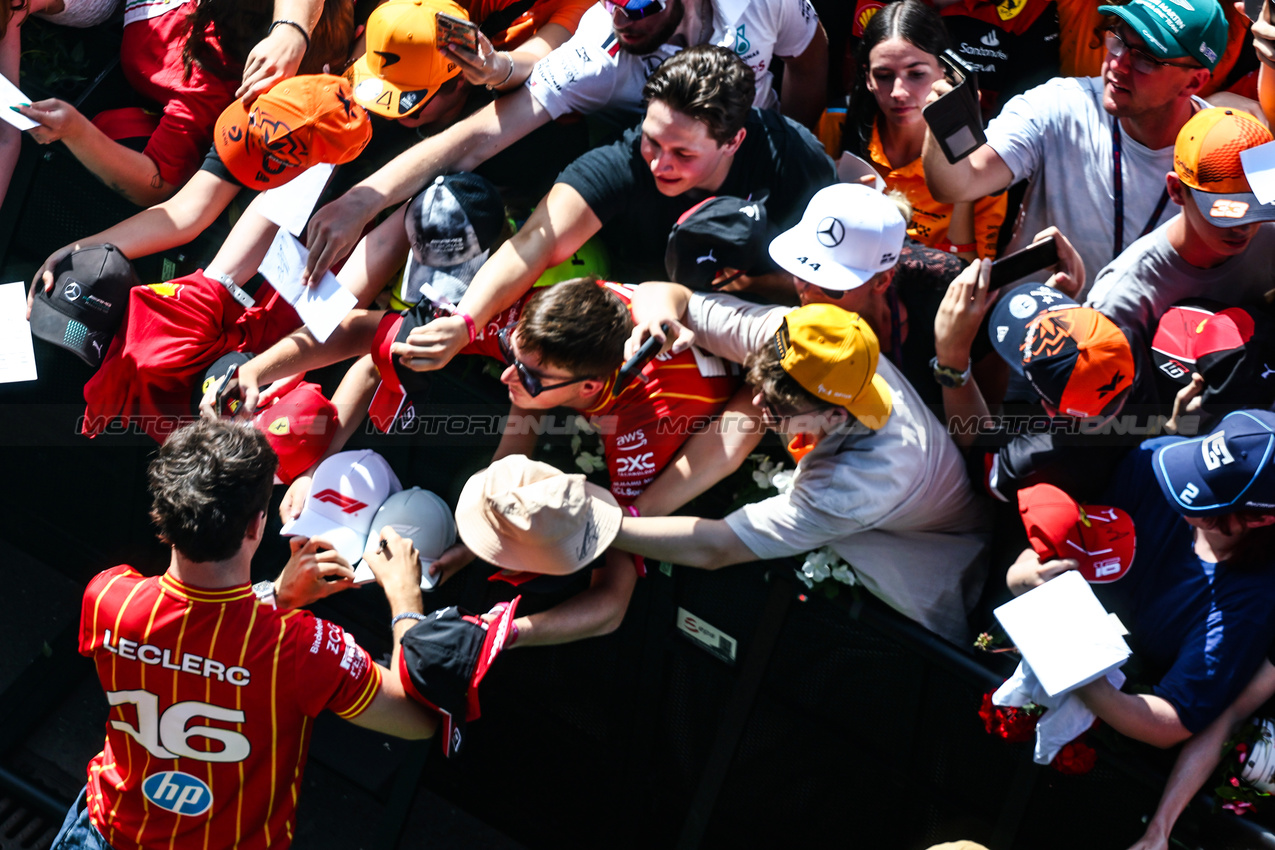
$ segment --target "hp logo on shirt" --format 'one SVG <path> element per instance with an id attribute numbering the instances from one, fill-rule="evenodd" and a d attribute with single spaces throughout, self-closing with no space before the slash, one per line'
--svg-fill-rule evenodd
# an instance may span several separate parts
<path id="1" fill-rule="evenodd" d="M 148 776 L 142 785 L 142 791 L 148 801 L 164 809 L 183 816 L 198 816 L 208 811 L 212 801 L 212 794 L 207 784 L 192 775 L 177 771 L 168 771 Z"/>

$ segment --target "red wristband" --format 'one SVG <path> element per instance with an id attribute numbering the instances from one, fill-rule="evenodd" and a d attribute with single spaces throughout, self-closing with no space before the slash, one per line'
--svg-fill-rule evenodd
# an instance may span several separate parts
<path id="1" fill-rule="evenodd" d="M 468 332 L 469 342 L 472 343 L 476 340 L 477 334 L 476 324 L 473 318 L 467 313 L 458 312 L 453 315 L 461 317 L 465 322 Z"/>
<path id="2" fill-rule="evenodd" d="M 977 247 L 977 243 L 970 243 L 966 244 L 950 244 L 947 250 L 951 253 L 955 254 L 964 253 L 970 253 L 976 251 Z"/>

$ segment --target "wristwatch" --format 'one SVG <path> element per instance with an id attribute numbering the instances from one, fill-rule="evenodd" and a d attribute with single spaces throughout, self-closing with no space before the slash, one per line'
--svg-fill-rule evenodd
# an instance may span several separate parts
<path id="1" fill-rule="evenodd" d="M 252 589 L 259 601 L 268 604 L 272 607 L 277 607 L 275 583 L 270 580 L 262 580 L 252 585 Z"/>
<path id="2" fill-rule="evenodd" d="M 971 376 L 971 366 L 967 365 L 966 369 L 962 372 L 950 367 L 939 365 L 937 355 L 931 359 L 930 364 L 935 381 L 945 388 L 956 388 L 963 387 L 969 380 Z"/>

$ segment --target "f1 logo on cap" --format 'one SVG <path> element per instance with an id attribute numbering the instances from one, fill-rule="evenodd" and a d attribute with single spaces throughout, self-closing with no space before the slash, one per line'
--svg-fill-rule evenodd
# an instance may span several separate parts
<path id="1" fill-rule="evenodd" d="M 816 236 L 821 245 L 831 248 L 841 244 L 845 236 L 845 228 L 840 220 L 831 216 L 823 218 L 818 224 Z"/>
<path id="2" fill-rule="evenodd" d="M 353 514 L 367 507 L 367 504 L 352 497 L 346 496 L 333 489 L 329 488 L 312 495 L 315 500 L 335 505 L 348 514 Z"/>
<path id="3" fill-rule="evenodd" d="M 1232 463 L 1234 459 L 1225 445 L 1225 431 L 1220 431 L 1201 442 L 1201 449 L 1204 462 L 1207 469 L 1212 470 L 1218 469 L 1220 466 Z"/>

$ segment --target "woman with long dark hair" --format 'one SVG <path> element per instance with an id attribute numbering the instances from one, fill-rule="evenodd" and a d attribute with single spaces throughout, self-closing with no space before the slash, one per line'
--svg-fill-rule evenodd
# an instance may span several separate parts
<path id="1" fill-rule="evenodd" d="M 920 158 L 927 126 L 921 113 L 933 82 L 944 76 L 938 56 L 951 45 L 939 14 L 920 0 L 902 0 L 885 5 L 868 23 L 858 49 L 858 74 L 848 109 L 845 148 L 872 163 L 891 189 L 902 191 L 912 205 L 913 213 L 908 229 L 909 236 L 922 244 L 951 251 L 967 259 L 993 257 L 1006 203 L 1003 195 L 955 205 L 937 203 L 926 186 Z"/>

